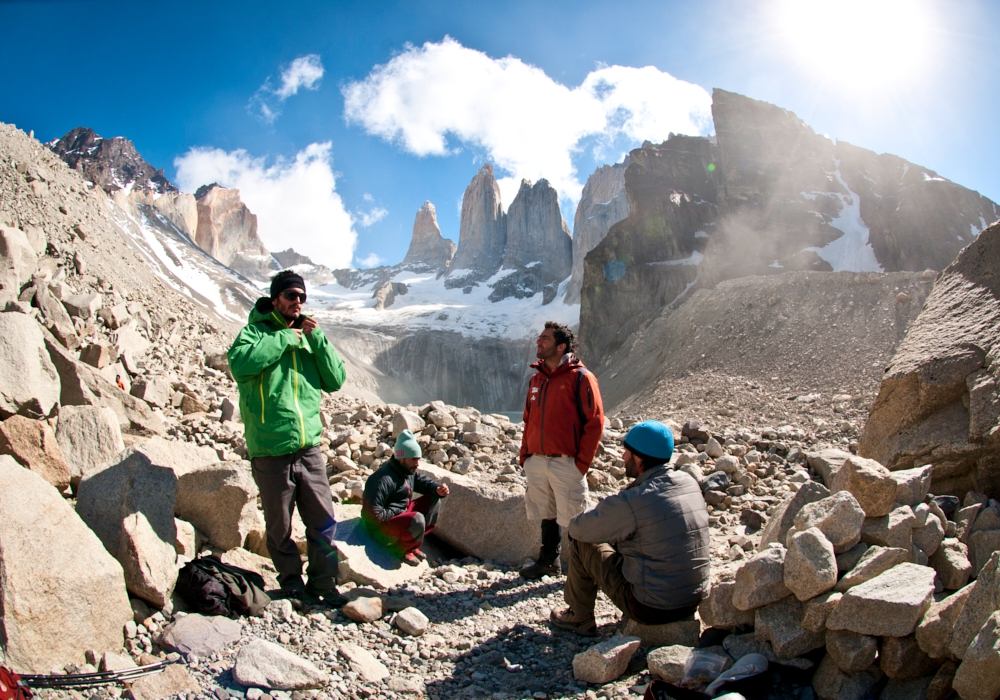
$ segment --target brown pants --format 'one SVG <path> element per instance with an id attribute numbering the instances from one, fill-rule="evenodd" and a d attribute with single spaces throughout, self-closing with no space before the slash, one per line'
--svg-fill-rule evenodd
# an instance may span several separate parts
<path id="1" fill-rule="evenodd" d="M 569 568 L 564 589 L 564 598 L 578 619 L 593 618 L 598 590 L 602 591 L 626 617 L 644 624 L 657 625 L 689 618 L 695 611 L 698 605 L 669 610 L 656 610 L 642 605 L 634 600 L 631 585 L 621 573 L 623 557 L 607 544 L 591 544 L 573 540 L 570 555 Z"/>

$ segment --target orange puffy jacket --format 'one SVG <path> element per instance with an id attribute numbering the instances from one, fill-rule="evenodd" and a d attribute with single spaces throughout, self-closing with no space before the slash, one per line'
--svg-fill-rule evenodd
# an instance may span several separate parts
<path id="1" fill-rule="evenodd" d="M 523 415 L 524 427 L 519 460 L 522 465 L 531 454 L 574 456 L 577 469 L 586 474 L 595 455 L 604 429 L 604 411 L 596 377 L 588 371 L 579 359 L 572 355 L 552 372 L 543 360 L 530 365 L 536 371 L 530 382 Z"/>

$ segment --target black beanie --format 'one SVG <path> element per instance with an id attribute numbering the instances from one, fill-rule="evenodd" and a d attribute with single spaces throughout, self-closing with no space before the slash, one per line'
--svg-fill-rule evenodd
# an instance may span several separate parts
<path id="1" fill-rule="evenodd" d="M 306 292 L 306 287 L 304 279 L 296 273 L 290 270 L 286 270 L 279 273 L 273 278 L 270 287 L 270 296 L 272 299 L 276 298 L 285 290 L 291 288 L 298 288 Z"/>

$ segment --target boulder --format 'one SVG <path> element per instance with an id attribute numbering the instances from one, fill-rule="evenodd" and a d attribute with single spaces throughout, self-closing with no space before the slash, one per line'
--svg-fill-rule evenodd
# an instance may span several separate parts
<path id="1" fill-rule="evenodd" d="M 807 453 L 807 462 L 810 468 L 818 473 L 827 487 L 831 487 L 833 477 L 847 459 L 851 457 L 852 453 L 834 448 L 827 448 L 817 452 Z"/>
<path id="2" fill-rule="evenodd" d="M 835 492 L 847 490 L 855 497 L 868 518 L 878 518 L 886 515 L 892 510 L 897 488 L 896 482 L 887 468 L 874 460 L 856 456 L 852 456 L 845 461 L 833 480 L 831 491 Z"/>
<path id="3" fill-rule="evenodd" d="M 794 528 L 800 532 L 812 527 L 818 528 L 833 547 L 836 553 L 842 553 L 857 545 L 860 540 L 862 525 L 865 519 L 865 513 L 856 498 L 849 491 L 840 491 L 826 498 L 805 505 L 794 518 Z"/>
<path id="4" fill-rule="evenodd" d="M 56 431 L 56 439 L 66 458 L 72 481 L 75 487 L 84 475 L 96 468 L 117 458 L 125 449 L 118 417 L 112 409 L 101 406 L 62 406 Z"/>
<path id="5" fill-rule="evenodd" d="M 817 526 L 798 532 L 789 532 L 788 545 L 784 563 L 784 585 L 801 601 L 806 601 L 833 588 L 837 581 L 837 568 L 834 547 Z"/>
<path id="6" fill-rule="evenodd" d="M 875 663 L 878 652 L 878 638 L 844 630 L 835 631 L 831 630 L 826 632 L 825 638 L 827 653 L 832 657 L 839 668 L 843 671 L 850 673 L 867 670 Z"/>
<path id="7" fill-rule="evenodd" d="M 841 573 L 849 571 L 855 567 L 869 547 L 868 545 L 862 542 L 843 553 L 837 555 L 837 561 L 838 571 Z"/>
<path id="8" fill-rule="evenodd" d="M 692 618 L 659 625 L 647 625 L 625 618 L 619 632 L 620 636 L 639 638 L 643 646 L 650 648 L 673 645 L 698 646 L 701 632 L 701 623 L 692 616 Z M 750 614 L 752 623 L 752 611 L 742 614 Z"/>
<path id="9" fill-rule="evenodd" d="M 63 453 L 49 424 L 45 421 L 35 420 L 22 416 L 12 416 L 0 424 L 0 454 L 11 456 L 24 467 L 38 474 L 48 482 L 61 491 L 66 489 L 70 482 L 70 472 Z"/>
<path id="10" fill-rule="evenodd" d="M 62 496 L 39 475 L 20 466 L 9 455 L 0 456 L 0 595 L 0 621 L 7 664 L 20 672 L 47 673 L 55 666 L 62 668 L 67 663 L 84 663 L 84 650 L 95 650 L 98 655 L 106 651 L 119 651 L 123 643 L 123 627 L 133 616 L 120 566 Z"/>
<path id="11" fill-rule="evenodd" d="M 912 634 L 922 616 L 931 603 L 934 589 L 934 573 L 932 569 L 910 563 L 903 563 L 847 591 L 836 608 L 827 619 L 827 628 L 834 630 L 849 630 L 862 634 L 877 636 L 905 636 Z"/>
<path id="12" fill-rule="evenodd" d="M 784 583 L 784 563 L 787 549 L 780 545 L 771 545 L 759 552 L 749 560 L 737 571 L 732 600 L 734 606 L 739 610 L 751 610 L 773 603 L 792 594 Z"/>
<path id="13" fill-rule="evenodd" d="M 814 632 L 823 632 L 826 628 L 826 621 L 829 615 L 839 603 L 842 597 L 842 593 L 831 591 L 818 596 L 804 603 L 803 610 L 803 618 L 801 624 L 803 629 Z"/>
<path id="14" fill-rule="evenodd" d="M 280 587 L 277 580 L 277 572 L 272 561 L 269 556 L 262 556 L 242 548 L 236 548 L 223 553 L 220 558 L 223 563 L 256 572 L 264 579 L 265 590 L 274 590 Z"/>
<path id="15" fill-rule="evenodd" d="M 391 419 L 393 441 L 398 438 L 399 434 L 405 430 L 409 430 L 415 434 L 420 432 L 426 425 L 424 421 L 418 414 L 406 410 L 395 413 Z"/>
<path id="16" fill-rule="evenodd" d="M 438 428 L 443 429 L 454 427 L 457 423 L 452 414 L 445 410 L 432 410 L 427 415 L 427 419 Z"/>
<path id="17" fill-rule="evenodd" d="M 867 518 L 863 524 L 861 536 L 862 541 L 867 544 L 893 548 L 901 548 L 909 550 L 912 545 L 912 534 L 915 518 L 909 506 L 900 506 L 886 515 L 876 518 Z"/>
<path id="18" fill-rule="evenodd" d="M 193 524 L 197 530 L 205 535 L 213 547 L 226 551 L 242 546 L 248 534 L 256 524 L 258 519 L 257 501 L 258 491 L 248 463 L 243 461 L 227 461 L 185 469 L 178 474 L 177 493 L 175 508 L 176 516 Z"/>
<path id="19" fill-rule="evenodd" d="M 346 617 L 356 622 L 363 623 L 370 623 L 382 618 L 383 612 L 383 606 L 382 599 L 378 597 L 361 596 L 350 601 L 343 606 L 342 611 Z"/>
<path id="20" fill-rule="evenodd" d="M 101 309 L 103 302 L 103 298 L 101 294 L 93 293 L 83 293 L 70 296 L 63 300 L 63 305 L 70 316 L 88 320 L 96 317 L 97 311 Z"/>
<path id="21" fill-rule="evenodd" d="M 778 505 L 761 532 L 760 551 L 775 542 L 785 545 L 788 530 L 794 525 L 794 518 L 806 504 L 818 501 L 829 496 L 831 492 L 824 486 L 816 482 L 810 481 L 802 485 L 794 494 Z"/>
<path id="22" fill-rule="evenodd" d="M 353 643 L 344 643 L 338 649 L 338 654 L 347 661 L 349 668 L 370 683 L 374 683 L 388 678 L 390 674 L 387 668 L 367 650 Z"/>
<path id="23" fill-rule="evenodd" d="M 972 575 L 978 576 L 994 552 L 1000 549 L 1000 530 L 980 530 L 971 533 L 968 537 L 968 545 Z"/>
<path id="24" fill-rule="evenodd" d="M 912 533 L 912 542 L 930 557 L 936 553 L 945 536 L 945 530 L 943 525 L 937 517 L 932 514 L 927 516 L 926 526 L 913 528 Z"/>
<path id="25" fill-rule="evenodd" d="M 103 369 L 108 366 L 117 359 L 117 355 L 110 346 L 104 343 L 91 343 L 82 349 L 80 355 L 80 361 L 99 370 Z"/>
<path id="26" fill-rule="evenodd" d="M 131 387 L 130 394 L 135 397 L 143 400 L 151 406 L 158 408 L 163 408 L 167 406 L 170 400 L 171 388 L 169 381 L 165 378 L 156 376 L 135 380 Z"/>
<path id="27" fill-rule="evenodd" d="M 831 655 L 827 654 L 820 663 L 812 679 L 812 686 L 816 696 L 824 700 L 867 700 L 872 697 L 876 686 L 882 677 L 882 672 L 874 665 L 867 670 L 854 673 L 848 673 L 841 670 Z"/>
<path id="28" fill-rule="evenodd" d="M 899 680 L 912 680 L 932 674 L 942 662 L 932 660 L 920 647 L 914 635 L 910 635 L 903 637 L 884 637 L 879 652 L 879 667 L 890 679 Z"/>
<path id="29" fill-rule="evenodd" d="M 505 484 L 492 484 L 473 477 L 454 473 L 423 464 L 419 470 L 434 480 L 449 486 L 450 495 L 443 500 L 435 535 L 465 554 L 510 565 L 521 565 L 525 560 L 536 556 L 541 544 L 538 524 L 527 519 L 524 502 L 524 494 L 520 487 L 511 488 Z M 489 522 L 491 527 L 482 527 L 483 522 Z"/>
<path id="30" fill-rule="evenodd" d="M 733 595 L 736 583 L 733 581 L 715 583 L 699 605 L 698 611 L 700 619 L 706 627 L 713 627 L 719 629 L 734 629 L 738 627 L 752 627 L 754 620 L 753 610 L 742 611 L 733 605 Z"/>
<path id="31" fill-rule="evenodd" d="M 38 268 L 38 256 L 26 234 L 21 229 L 7 226 L 0 226 L 0 302 L 14 301 L 18 298 L 22 286 L 27 283 Z"/>
<path id="32" fill-rule="evenodd" d="M 994 700 L 1000 696 L 1000 611 L 996 611 L 989 616 L 970 644 L 956 672 L 953 682 L 953 688 L 965 700 Z"/>
<path id="33" fill-rule="evenodd" d="M 420 578 L 429 570 L 425 561 L 416 566 L 403 565 L 398 557 L 376 542 L 363 524 L 361 518 L 361 505 L 345 505 L 334 503 L 334 510 L 337 526 L 334 543 L 339 555 L 339 574 L 342 580 L 354 581 L 361 586 L 369 586 L 380 589 L 389 589 Z"/>
<path id="34" fill-rule="evenodd" d="M 907 469 L 925 462 L 934 463 L 933 490 L 937 493 L 963 493 L 970 488 L 995 496 L 1000 495 L 1000 472 L 996 467 L 1000 453 L 1000 431 L 996 430 L 1000 400 L 997 328 L 1000 324 L 1000 278 L 996 273 L 996 260 L 1000 258 L 1000 225 L 993 224 L 980 233 L 939 275 L 917 319 L 911 323 L 886 371 L 860 440 L 859 451 L 894 470 Z"/>
<path id="35" fill-rule="evenodd" d="M 132 682 L 125 694 L 127 700 L 163 700 L 181 695 L 191 696 L 200 693 L 201 689 L 197 681 L 191 676 L 186 667 L 180 664 L 172 664 L 164 668 L 161 672 L 141 677 Z"/>
<path id="36" fill-rule="evenodd" d="M 911 551 L 900 548 L 889 548 L 878 546 L 872 546 L 865 551 L 858 563 L 839 580 L 834 589 L 840 592 L 844 592 L 855 586 L 865 582 L 902 563 L 910 561 L 911 557 Z"/>
<path id="37" fill-rule="evenodd" d="M 415 607 L 407 607 L 397 613 L 393 620 L 393 624 L 405 633 L 412 636 L 420 636 L 424 634 L 430 626 L 430 622 L 425 614 Z"/>
<path id="38" fill-rule="evenodd" d="M 253 639 L 241 648 L 237 655 L 232 671 L 233 679 L 243 686 L 282 690 L 297 690 L 323 687 L 329 680 L 327 674 L 318 668 L 311 662 L 296 655 L 277 644 L 260 639 Z"/>
<path id="39" fill-rule="evenodd" d="M 193 654 L 201 658 L 207 658 L 229 647 L 239 641 L 242 636 L 242 626 L 240 622 L 223 616 L 204 616 L 195 612 L 181 617 L 164 628 L 157 641 L 160 646 L 167 650 L 187 655 Z"/>
<path id="40" fill-rule="evenodd" d="M 755 633 L 758 639 L 769 641 L 778 659 L 791 659 L 823 646 L 826 642 L 823 632 L 812 632 L 803 628 L 801 624 L 804 614 L 803 604 L 792 596 L 755 610 Z"/>
<path id="41" fill-rule="evenodd" d="M 952 684 L 958 664 L 954 661 L 949 659 L 945 661 L 932 678 L 930 683 L 927 688 L 926 696 L 927 700 L 946 700 L 954 694 Z"/>
<path id="42" fill-rule="evenodd" d="M 971 586 L 971 591 L 967 600 L 954 625 L 949 651 L 954 658 L 959 659 L 964 658 L 965 651 L 990 615 L 1000 608 L 1000 551 L 994 553 L 981 571 L 978 578 Z"/>
<path id="43" fill-rule="evenodd" d="M 897 486 L 895 498 L 896 503 L 913 507 L 924 501 L 930 489 L 933 466 L 929 465 L 889 472 Z"/>
<path id="44" fill-rule="evenodd" d="M 932 658 L 943 658 L 947 656 L 953 633 L 954 626 L 966 603 L 973 589 L 972 585 L 968 585 L 953 594 L 931 604 L 918 625 L 915 632 L 915 638 L 921 649 Z"/>
<path id="45" fill-rule="evenodd" d="M 625 672 L 633 655 L 640 645 L 640 638 L 615 636 L 591 647 L 584 652 L 575 655 L 573 661 L 573 675 L 576 680 L 588 683 L 602 685 L 614 681 Z"/>
<path id="46" fill-rule="evenodd" d="M 82 478 L 78 489 L 77 512 L 124 568 L 126 587 L 132 593 L 159 608 L 167 605 L 177 577 L 175 540 L 174 506 L 178 481 L 172 470 L 155 465 L 141 452 L 129 447 L 119 460 L 91 470 Z"/>
<path id="47" fill-rule="evenodd" d="M 942 541 L 941 545 L 929 559 L 929 563 L 936 571 L 939 579 L 946 590 L 958 590 L 968 583 L 972 570 L 972 565 L 968 557 L 968 546 L 953 538 L 947 538 Z"/>
<path id="48" fill-rule="evenodd" d="M 47 353 L 42 329 L 34 319 L 21 313 L 0 313 L 0 420 L 18 414 L 33 418 L 50 416 L 60 401 L 60 377 Z"/>

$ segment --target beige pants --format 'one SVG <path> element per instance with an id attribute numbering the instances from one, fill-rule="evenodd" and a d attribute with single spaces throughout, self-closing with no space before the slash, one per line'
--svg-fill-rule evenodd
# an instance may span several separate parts
<path id="1" fill-rule="evenodd" d="M 524 467 L 527 484 L 525 499 L 528 520 L 535 521 L 556 519 L 560 526 L 566 527 L 573 516 L 585 510 L 588 506 L 588 489 L 585 476 L 578 470 L 572 457 L 549 457 L 542 455 L 532 455 L 526 460 Z"/>

